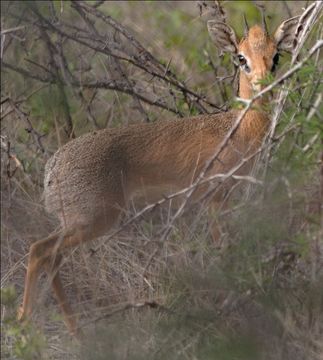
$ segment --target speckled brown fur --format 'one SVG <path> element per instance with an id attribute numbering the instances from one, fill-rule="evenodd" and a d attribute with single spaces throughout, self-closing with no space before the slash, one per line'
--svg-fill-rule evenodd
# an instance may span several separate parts
<path id="1" fill-rule="evenodd" d="M 238 111 L 231 111 L 226 114 L 197 116 L 185 119 L 171 119 L 152 124 L 142 124 L 125 127 L 114 130 L 107 129 L 90 133 L 68 143 L 60 149 L 56 153 L 47 163 L 45 173 L 45 197 L 46 207 L 49 212 L 57 213 L 64 224 L 64 217 L 71 226 L 73 221 L 87 221 L 88 214 L 100 213 L 103 208 L 114 207 L 122 208 L 126 206 L 127 201 L 137 193 L 153 187 L 157 193 L 160 186 L 160 197 L 165 188 L 178 189 L 188 186 L 199 173 L 206 162 L 214 153 L 217 147 L 229 130 L 238 115 Z M 221 172 L 228 170 L 244 156 L 246 152 L 259 146 L 265 132 L 268 122 L 267 116 L 256 111 L 249 111 L 243 120 L 238 130 L 221 154 L 211 173 Z"/>

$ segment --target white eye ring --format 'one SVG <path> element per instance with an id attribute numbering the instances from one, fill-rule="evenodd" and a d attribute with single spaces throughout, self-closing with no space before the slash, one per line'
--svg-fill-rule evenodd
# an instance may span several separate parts
<path id="1" fill-rule="evenodd" d="M 238 59 L 240 67 L 247 73 L 250 73 L 251 71 L 250 66 L 248 64 L 247 60 L 242 54 L 238 54 Z"/>
<path id="2" fill-rule="evenodd" d="M 247 60 L 246 59 L 243 55 L 239 54 L 238 57 L 239 62 L 240 66 L 243 66 L 247 64 Z"/>

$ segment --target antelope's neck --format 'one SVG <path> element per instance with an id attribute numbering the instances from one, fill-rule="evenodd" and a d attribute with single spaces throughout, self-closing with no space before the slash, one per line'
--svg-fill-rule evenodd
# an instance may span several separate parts
<path id="1" fill-rule="evenodd" d="M 264 99 L 264 96 L 254 101 L 252 108 L 248 110 L 242 124 L 242 130 L 244 134 L 246 139 L 257 139 L 257 141 L 262 141 L 262 139 L 265 135 L 269 127 L 270 121 L 269 117 L 265 110 L 265 106 L 268 100 Z M 240 72 L 239 97 L 243 99 L 249 100 L 253 97 L 254 93 L 251 85 L 246 76 L 243 72 Z"/>
<path id="2" fill-rule="evenodd" d="M 252 86 L 249 81 L 246 75 L 241 71 L 240 70 L 239 87 L 239 97 L 243 99 L 249 100 L 253 97 L 254 93 Z M 260 98 L 256 99 L 253 104 L 257 107 L 257 106 L 263 108 L 263 104 L 264 106 L 266 102 L 263 97 Z"/>

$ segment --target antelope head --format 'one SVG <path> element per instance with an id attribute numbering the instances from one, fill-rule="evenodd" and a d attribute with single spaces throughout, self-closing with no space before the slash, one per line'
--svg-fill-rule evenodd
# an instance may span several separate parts
<path id="1" fill-rule="evenodd" d="M 254 93 L 259 91 L 264 87 L 260 83 L 270 72 L 274 72 L 279 61 L 280 51 L 292 52 L 296 44 L 297 39 L 296 35 L 302 27 L 302 23 L 305 22 L 308 16 L 297 16 L 289 19 L 281 23 L 272 35 L 269 34 L 265 18 L 264 12 L 262 12 L 262 24 L 253 26 L 249 28 L 246 18 L 244 17 L 245 28 L 243 37 L 239 40 L 234 31 L 231 27 L 227 25 L 223 16 L 219 19 L 208 21 L 207 26 L 211 38 L 221 53 L 226 52 L 232 54 L 240 69 L 239 95 L 241 98 L 250 99 Z"/>

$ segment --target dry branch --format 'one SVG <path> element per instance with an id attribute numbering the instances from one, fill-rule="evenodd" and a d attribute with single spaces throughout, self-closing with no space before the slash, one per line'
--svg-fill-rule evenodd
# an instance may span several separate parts
<path id="1" fill-rule="evenodd" d="M 105 15 L 97 9 L 83 2 L 73 2 L 72 6 L 81 16 L 87 26 L 88 30 L 60 21 L 59 25 L 53 20 L 42 15 L 35 4 L 30 4 L 30 8 L 32 12 L 40 20 L 36 22 L 26 16 L 25 21 L 32 26 L 36 26 L 39 30 L 40 34 L 45 33 L 56 33 L 64 39 L 68 39 L 86 48 L 102 54 L 110 56 L 121 62 L 125 62 L 134 66 L 157 81 L 161 81 L 166 88 L 173 88 L 187 104 L 189 109 L 196 109 L 198 113 L 203 113 L 218 112 L 226 109 L 208 100 L 205 96 L 200 94 L 186 86 L 183 82 L 179 81 L 174 73 L 166 66 L 161 63 L 135 39 L 133 35 L 124 27 L 109 16 Z M 142 87 L 139 83 L 134 86 L 131 79 L 123 78 L 126 80 L 113 90 L 115 90 L 132 95 L 137 103 L 140 110 L 146 118 L 145 112 L 140 103 L 140 101 L 163 108 L 181 116 L 185 115 L 178 110 L 178 106 L 164 105 L 159 94 L 155 94 L 159 101 L 155 101 L 143 94 L 140 94 L 134 89 Z M 127 46 L 123 46 L 110 39 L 108 35 L 100 35 L 100 34 L 91 18 L 91 16 L 103 21 L 128 41 Z M 42 76 L 31 74 L 26 69 L 3 62 L 4 66 L 36 80 L 43 81 L 54 80 L 46 76 Z M 64 54 L 65 50 L 63 47 L 60 55 Z M 70 85 L 64 81 L 64 85 Z"/>

